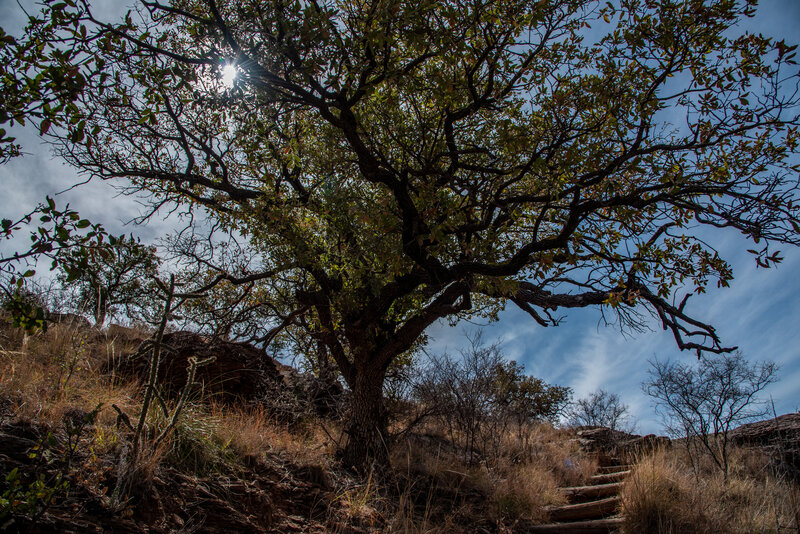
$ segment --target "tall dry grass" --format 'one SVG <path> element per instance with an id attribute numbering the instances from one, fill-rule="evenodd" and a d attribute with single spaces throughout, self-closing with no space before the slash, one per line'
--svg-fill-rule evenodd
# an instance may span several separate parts
<path id="1" fill-rule="evenodd" d="M 475 462 L 465 462 L 461 449 L 443 437 L 447 434 L 432 425 L 426 426 L 424 434 L 410 437 L 395 447 L 392 456 L 393 466 L 404 482 L 396 510 L 389 512 L 391 525 L 402 525 L 401 532 L 438 532 L 441 525 L 448 525 L 444 532 L 470 532 L 469 525 L 478 528 L 470 518 L 491 522 L 490 530 L 504 525 L 541 523 L 547 520 L 546 506 L 565 503 L 560 487 L 581 484 L 597 471 L 597 461 L 582 452 L 570 433 L 553 428 L 551 424 L 532 424 L 525 429 L 527 439 L 521 440 L 516 430 L 498 437 L 499 453 Z"/>
<path id="2" fill-rule="evenodd" d="M 104 338 L 95 332 L 82 331 L 65 325 L 53 325 L 47 332 L 24 338 L 13 328 L 4 339 L 5 343 L 0 350 L 0 396 L 4 401 L 8 415 L 39 421 L 57 427 L 67 412 L 77 410 L 89 412 L 101 404 L 105 407 L 100 413 L 97 423 L 101 427 L 115 427 L 116 414 L 110 407 L 113 403 L 125 410 L 133 410 L 137 403 L 138 387 L 135 383 L 109 381 L 98 372 L 103 360 Z M 115 440 L 105 428 L 102 435 L 103 441 L 109 443 Z"/>
<path id="3" fill-rule="evenodd" d="M 213 403 L 208 409 L 208 417 L 215 418 L 218 423 L 213 430 L 215 438 L 233 451 L 240 458 L 255 459 L 269 453 L 282 455 L 298 465 L 328 467 L 331 463 L 335 444 L 332 435 L 337 435 L 340 431 L 329 423 L 323 428 L 322 423 L 296 426 L 278 421 L 261 406 L 226 406 Z"/>
<path id="4" fill-rule="evenodd" d="M 630 534 L 648 533 L 679 534 L 721 533 L 742 534 L 800 532 L 798 512 L 800 504 L 800 490 L 794 485 L 769 472 L 766 462 L 758 460 L 758 452 L 738 450 L 733 456 L 731 473 L 726 481 L 720 472 L 711 465 L 709 460 L 694 458 L 697 471 L 693 471 L 689 460 L 679 448 L 668 451 L 662 450 L 641 458 L 635 465 L 625 484 L 622 496 L 622 508 L 625 519 L 624 532 Z"/>
<path id="5" fill-rule="evenodd" d="M 131 353 L 148 333 L 125 329 L 120 335 L 56 323 L 43 333 L 27 337 L 18 329 L 0 324 L 0 401 L 5 416 L 37 421 L 59 429 L 65 414 L 77 410 L 88 412 L 102 404 L 94 429 L 92 446 L 97 453 L 112 452 L 124 438 L 120 435 L 126 431 L 112 405 L 116 406 L 133 420 L 140 409 L 142 388 L 138 382 L 101 372 L 107 362 L 126 352 Z M 148 470 L 154 470 L 163 461 L 194 472 L 219 469 L 223 464 L 240 461 L 251 462 L 268 454 L 280 454 L 297 464 L 327 466 L 331 457 L 331 441 L 319 426 L 309 425 L 294 430 L 274 420 L 261 407 L 225 406 L 203 398 L 195 398 L 178 420 L 174 433 L 158 451 L 149 451 L 148 460 L 153 464 Z M 147 423 L 155 431 L 168 423 L 160 410 L 153 409 Z"/>

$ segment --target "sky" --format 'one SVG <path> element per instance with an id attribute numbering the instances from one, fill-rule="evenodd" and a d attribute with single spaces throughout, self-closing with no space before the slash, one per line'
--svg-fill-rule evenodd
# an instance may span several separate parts
<path id="1" fill-rule="evenodd" d="M 502 313 L 498 322 L 487 325 L 463 321 L 453 327 L 442 321 L 429 329 L 429 351 L 455 353 L 465 345 L 465 333 L 480 328 L 486 341 L 497 341 L 506 356 L 524 365 L 528 373 L 552 383 L 572 387 L 575 397 L 582 397 L 601 388 L 619 395 L 628 406 L 638 433 L 663 433 L 663 427 L 641 385 L 646 378 L 650 360 L 655 358 L 690 364 L 697 362 L 694 352 L 679 352 L 670 333 L 661 330 L 657 321 L 649 320 L 650 331 L 624 335 L 617 326 L 604 326 L 600 309 L 592 308 L 569 311 L 560 326 L 544 328 L 512 305 Z M 715 326 L 725 345 L 738 347 L 750 361 L 771 360 L 780 365 L 779 380 L 765 391 L 763 398 L 773 400 L 777 414 L 800 410 L 800 251 L 787 246 L 779 247 L 786 259 L 774 269 L 758 268 L 750 255 L 745 252 L 748 244 L 741 236 L 732 232 L 717 234 L 715 243 L 734 269 L 734 279 L 729 289 L 713 289 L 690 300 L 690 311 L 699 319 Z M 59 206 L 67 203 L 94 222 L 101 222 L 113 233 L 133 233 L 148 243 L 166 236 L 176 225 L 174 218 L 153 218 L 144 226 L 134 226 L 131 222 L 144 209 L 135 199 L 119 195 L 106 183 L 92 182 L 65 192 L 72 184 L 85 179 L 52 157 L 50 147 L 44 144 L 29 130 L 14 131 L 27 154 L 0 167 L 0 216 L 9 219 L 29 211 L 47 195 L 56 195 Z M 800 43 L 800 0 L 761 0 L 757 17 L 747 22 L 743 29 L 785 39 L 791 43 Z M 7 32 L 15 33 L 25 20 L 15 0 L 0 0 L 0 23 Z M 98 14 L 118 12 L 120 2 L 93 2 Z"/>

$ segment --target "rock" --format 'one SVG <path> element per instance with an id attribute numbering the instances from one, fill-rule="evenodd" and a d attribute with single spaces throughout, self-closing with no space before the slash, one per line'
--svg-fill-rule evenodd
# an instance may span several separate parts
<path id="1" fill-rule="evenodd" d="M 223 402 L 254 402 L 261 403 L 281 417 L 292 418 L 311 411 L 320 415 L 330 415 L 341 400 L 344 390 L 338 382 L 326 383 L 309 374 L 302 373 L 273 359 L 263 351 L 249 344 L 217 339 L 210 339 L 192 332 L 182 331 L 164 335 L 164 345 L 170 349 L 162 351 L 159 368 L 159 383 L 169 396 L 176 396 L 182 391 L 187 379 L 188 360 L 192 357 L 201 360 L 212 357 L 212 362 L 197 369 L 195 379 L 203 393 Z M 112 361 L 105 362 L 105 372 L 113 369 L 119 374 L 146 380 L 150 350 L 140 354 L 124 354 Z"/>
<path id="2" fill-rule="evenodd" d="M 730 431 L 728 435 L 731 442 L 737 445 L 772 445 L 783 444 L 795 447 L 800 447 L 800 413 L 790 413 L 766 420 L 743 425 Z"/>
<path id="3" fill-rule="evenodd" d="M 658 436 L 654 434 L 641 436 L 619 443 L 615 449 L 616 456 L 626 456 L 635 455 L 652 452 L 657 449 L 671 447 L 671 440 L 664 436 Z"/>
<path id="4" fill-rule="evenodd" d="M 187 380 L 188 359 L 195 356 L 199 361 L 213 356 L 212 362 L 197 369 L 195 381 L 206 395 L 213 395 L 216 400 L 227 402 L 235 400 L 252 401 L 261 399 L 283 380 L 279 371 L 280 364 L 260 350 L 248 344 L 208 338 L 192 332 L 180 331 L 164 335 L 163 342 L 168 349 L 161 352 L 159 371 L 159 384 L 168 395 L 175 396 L 181 392 Z M 124 355 L 107 366 L 115 365 L 117 373 L 146 380 L 150 350 L 139 353 Z"/>
<path id="5" fill-rule="evenodd" d="M 769 455 L 777 468 L 794 480 L 800 483 L 800 412 L 782 415 L 771 419 L 743 425 L 729 432 L 728 437 L 734 445 L 757 447 Z"/>

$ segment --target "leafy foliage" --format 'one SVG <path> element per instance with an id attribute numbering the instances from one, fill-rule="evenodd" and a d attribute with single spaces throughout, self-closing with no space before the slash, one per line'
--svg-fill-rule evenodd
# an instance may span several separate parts
<path id="1" fill-rule="evenodd" d="M 36 262 L 46 258 L 50 261 L 50 270 L 60 269 L 68 281 L 76 279 L 88 268 L 91 258 L 107 245 L 114 245 L 120 240 L 108 234 L 102 226 L 81 218 L 69 205 L 59 210 L 52 198 L 47 197 L 46 202 L 16 221 L 4 219 L 0 222 L 0 239 L 10 240 L 21 230 L 32 223 L 37 224 L 29 233 L 30 244 L 28 249 L 0 257 L 0 290 L 5 293 L 4 306 L 10 313 L 14 324 L 30 331 L 46 328 L 46 313 L 41 305 L 25 298 L 24 288 L 27 280 L 35 276 Z"/>
<path id="2" fill-rule="evenodd" d="M 102 406 L 98 406 L 90 412 L 82 412 L 78 410 L 64 416 L 65 443 L 60 443 L 51 431 L 28 452 L 28 458 L 33 466 L 33 472 L 26 473 L 15 467 L 9 471 L 5 477 L 4 491 L 0 495 L 0 526 L 5 530 L 18 525 L 20 519 L 28 521 L 30 525 L 35 525 L 53 503 L 58 499 L 64 497 L 70 486 L 69 478 L 72 473 L 72 464 L 86 429 L 95 422 Z"/>
<path id="3" fill-rule="evenodd" d="M 103 67 L 102 58 L 85 55 L 81 46 L 75 46 L 87 37 L 87 28 L 83 23 L 75 0 L 58 1 L 44 0 L 46 8 L 39 17 L 31 16 L 23 38 L 16 38 L 0 28 L 0 81 L 2 88 L 0 95 L 0 164 L 19 156 L 21 147 L 4 127 L 25 126 L 28 121 L 35 121 L 42 136 L 52 127 L 68 124 L 75 126 L 71 139 L 75 141 L 83 140 L 86 122 L 82 120 L 79 108 L 75 103 L 86 84 L 86 77 L 99 74 Z"/>
<path id="4" fill-rule="evenodd" d="M 499 402 L 516 420 L 519 428 L 531 422 L 544 420 L 555 423 L 564 409 L 571 395 L 571 389 L 567 387 L 548 384 L 541 379 L 524 374 L 524 365 L 511 361 L 499 363 L 495 368 L 497 396 Z"/>
<path id="5" fill-rule="evenodd" d="M 121 308 L 127 318 L 131 320 L 155 315 L 154 282 L 160 262 L 154 247 L 142 245 L 139 240 L 122 236 L 111 245 L 99 249 L 77 248 L 73 247 L 59 263 L 59 279 L 65 287 L 74 289 L 74 305 L 77 309 L 92 312 L 97 325 L 102 325 L 108 316 L 114 317 Z"/>

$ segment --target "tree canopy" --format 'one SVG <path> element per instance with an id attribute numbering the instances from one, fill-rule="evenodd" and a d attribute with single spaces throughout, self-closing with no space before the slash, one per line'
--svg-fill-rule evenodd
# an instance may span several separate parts
<path id="1" fill-rule="evenodd" d="M 353 392 L 346 460 L 360 466 L 369 458 L 385 459 L 385 416 L 379 396 L 387 367 L 441 317 L 494 316 L 510 301 L 543 326 L 558 324 L 557 309 L 596 306 L 614 310 L 624 326 L 639 327 L 649 310 L 683 349 L 716 352 L 728 350 L 712 326 L 689 314 L 687 296 L 732 281 L 730 266 L 699 234 L 703 228 L 734 228 L 755 244 L 752 251 L 762 266 L 780 262 L 774 243 L 798 243 L 796 159 L 799 79 L 792 45 L 737 30 L 737 23 L 754 12 L 755 1 L 621 0 L 615 4 L 588 0 L 312 0 L 308 1 L 144 0 L 122 21 L 98 20 L 85 0 L 48 5 L 35 30 L 60 11 L 70 13 L 74 25 L 52 36 L 82 70 L 81 92 L 70 105 L 69 121 L 42 130 L 61 140 L 61 155 L 86 173 L 104 179 L 124 180 L 130 189 L 150 193 L 154 208 L 176 205 L 212 216 L 220 229 L 245 236 L 259 260 L 234 273 L 208 261 L 201 265 L 217 279 L 257 285 L 250 298 L 273 311 L 277 327 L 301 326 L 327 348 Z"/>

